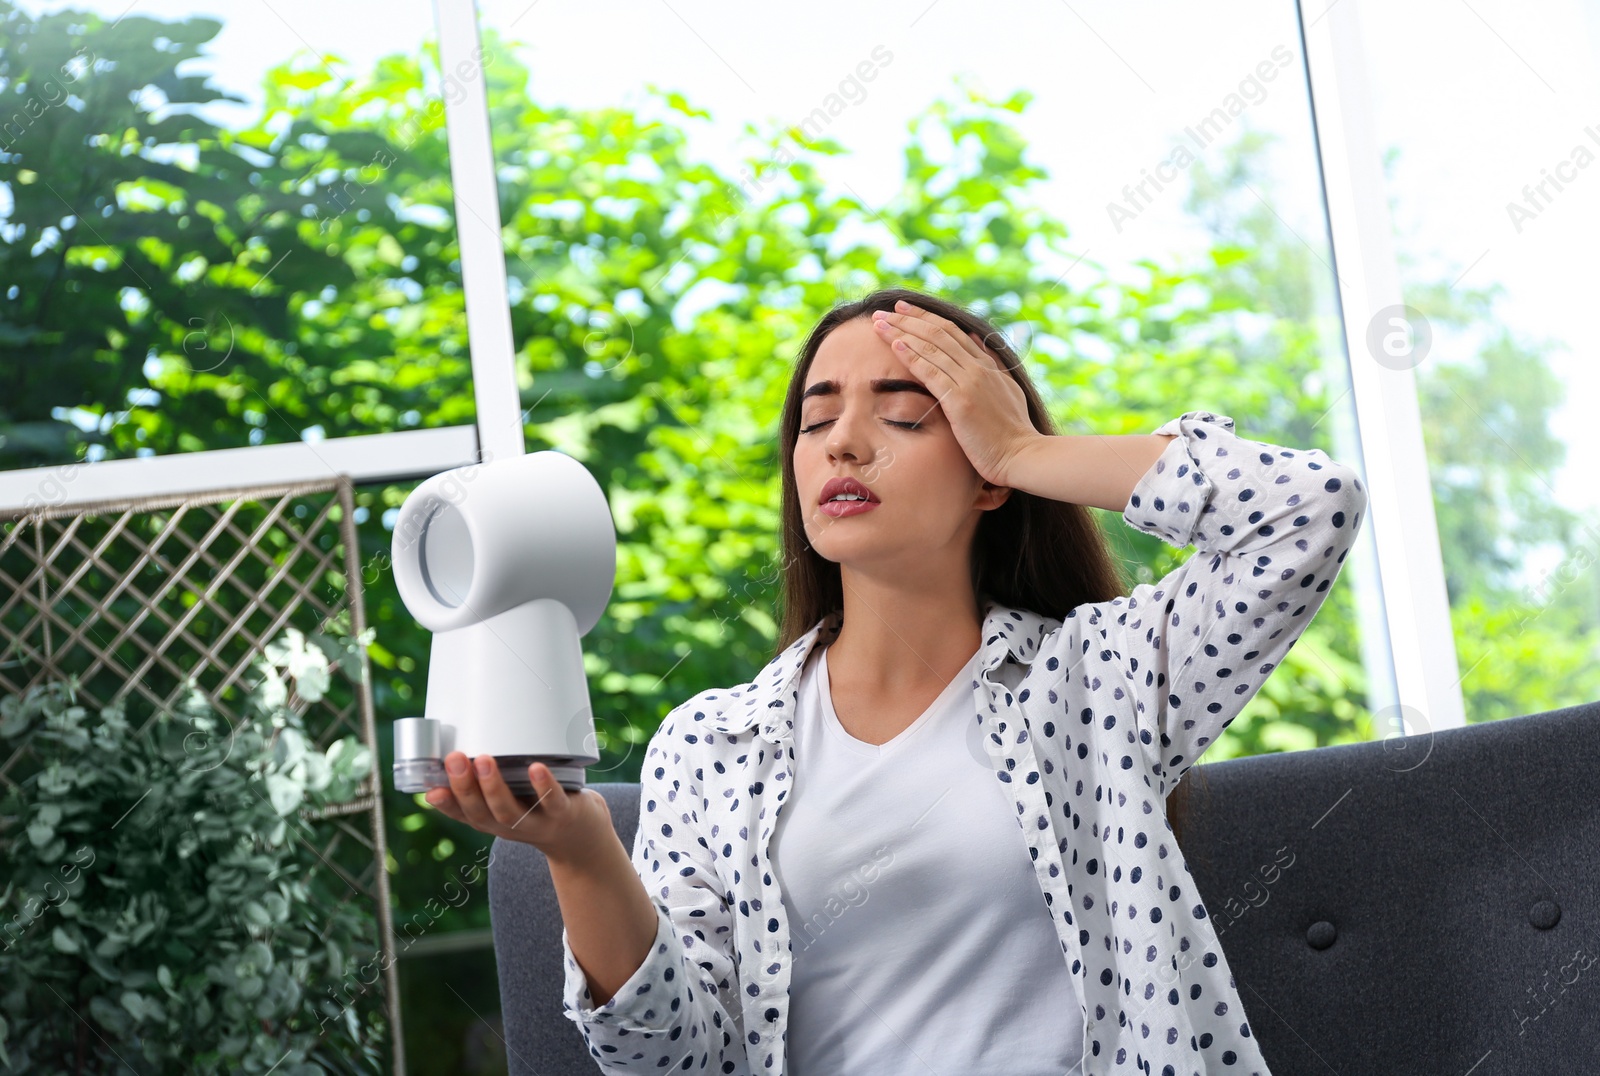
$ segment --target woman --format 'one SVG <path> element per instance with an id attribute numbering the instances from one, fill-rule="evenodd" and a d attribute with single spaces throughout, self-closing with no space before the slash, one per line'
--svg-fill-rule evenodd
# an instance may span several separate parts
<path id="1" fill-rule="evenodd" d="M 459 752 L 447 760 L 452 786 L 427 798 L 453 818 L 545 851 L 564 916 L 566 1015 L 578 1025 L 601 1071 L 830 1074 L 1268 1073 L 1168 815 L 1168 794 L 1252 697 L 1312 619 L 1354 541 L 1367 500 L 1356 473 L 1317 450 L 1293 450 L 1236 437 L 1231 418 L 1191 410 L 1142 435 L 1058 435 L 1014 352 L 988 323 L 956 305 L 909 289 L 886 289 L 830 311 L 805 341 L 782 412 L 784 611 L 777 655 L 750 684 L 702 692 L 670 712 L 652 738 L 642 767 L 640 824 L 629 856 L 597 791 L 567 794 L 540 763 L 530 767 L 538 803 L 513 798 L 489 758 L 478 759 L 481 785 Z M 1197 552 L 1160 581 L 1123 591 L 1089 506 L 1120 512 L 1130 525 Z"/>

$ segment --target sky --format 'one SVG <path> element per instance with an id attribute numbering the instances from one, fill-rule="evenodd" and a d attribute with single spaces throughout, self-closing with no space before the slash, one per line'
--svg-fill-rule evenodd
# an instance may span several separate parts
<path id="1" fill-rule="evenodd" d="M 1102 0 L 1041 3 L 1018 0 L 815 0 L 785 8 L 706 0 L 479 0 L 480 21 L 518 42 L 538 100 L 578 107 L 641 105 L 647 84 L 678 91 L 717 119 L 689 129 L 691 150 L 728 167 L 742 159 L 744 122 L 796 124 L 856 74 L 849 105 L 825 132 L 851 149 L 825 175 L 874 206 L 892 197 L 909 120 L 936 96 L 953 97 L 956 74 L 997 98 L 1025 88 L 1037 97 L 1016 124 L 1028 140 L 1030 157 L 1052 174 L 1035 196 L 1071 228 L 1069 284 L 1087 282 L 1093 262 L 1126 279 L 1138 258 L 1199 254 L 1207 237 L 1182 210 L 1186 182 L 1168 163 L 1180 143 L 1216 165 L 1218 146 L 1201 147 L 1185 133 L 1266 63 L 1275 78 L 1255 81 L 1244 116 L 1222 135 L 1229 142 L 1242 121 L 1281 136 L 1262 199 L 1323 261 L 1328 258 L 1294 7 L 1275 0 L 1239 0 L 1225 7 L 1158 0 L 1131 5 Z M 1600 329 L 1591 315 L 1597 279 L 1591 244 L 1600 231 L 1600 0 L 1544 0 L 1534 10 L 1502 0 L 1440 5 L 1417 0 L 1360 4 L 1380 144 L 1400 150 L 1390 187 L 1397 243 L 1437 277 L 1474 286 L 1503 285 L 1503 323 L 1519 333 L 1558 344 L 1549 357 L 1570 391 L 1554 426 L 1572 455 L 1552 494 L 1575 508 L 1600 506 L 1600 486 L 1579 472 L 1583 427 L 1600 406 Z M 391 50 L 413 51 L 434 32 L 428 0 L 229 0 L 79 0 L 71 5 L 33 0 L 24 9 L 90 8 L 109 16 L 214 14 L 225 26 L 212 46 L 214 82 L 250 98 L 265 68 L 303 47 L 335 53 L 357 71 Z M 1151 173 L 1180 176 L 1131 218 L 1116 222 L 1106 207 Z M 1548 205 L 1518 227 L 1505 207 L 1552 173 L 1573 177 Z M 1598 158 L 1580 168 L 1572 159 L 1580 144 Z M 1323 0 L 1305 0 L 1309 20 L 1327 8 Z"/>

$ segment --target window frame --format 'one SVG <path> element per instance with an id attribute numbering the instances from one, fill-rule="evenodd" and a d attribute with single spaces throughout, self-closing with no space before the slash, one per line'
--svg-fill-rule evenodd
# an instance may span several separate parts
<path id="1" fill-rule="evenodd" d="M 1384 725 L 1395 735 L 1414 735 L 1466 724 L 1464 705 L 1414 372 L 1409 365 L 1398 369 L 1379 361 L 1368 349 L 1368 324 L 1404 307 L 1378 143 L 1357 0 L 1315 0 L 1309 22 L 1306 0 L 1296 0 L 1323 201 L 1354 405 L 1360 464 L 1369 495 L 1368 528 L 1377 577 L 1374 598 L 1359 603 L 1363 635 L 1387 639 L 1388 670 L 1369 666 L 1370 706 L 1379 739 Z"/>

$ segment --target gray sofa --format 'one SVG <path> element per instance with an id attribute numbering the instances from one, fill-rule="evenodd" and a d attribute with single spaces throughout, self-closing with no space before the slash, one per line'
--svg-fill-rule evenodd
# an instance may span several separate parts
<path id="1" fill-rule="evenodd" d="M 1600 702 L 1405 738 L 1203 764 L 1192 770 L 1191 819 L 1182 843 L 1197 885 L 1215 922 L 1264 1054 L 1275 1074 L 1503 1076 L 1600 1072 L 1600 745 Z M 561 1015 L 561 920 L 542 853 L 528 845 L 497 840 L 488 878 L 509 1067 L 513 1076 L 551 1076 L 597 1072 L 576 1026 Z M 637 784 L 598 784 L 626 847 L 632 846 L 639 806 Z"/>

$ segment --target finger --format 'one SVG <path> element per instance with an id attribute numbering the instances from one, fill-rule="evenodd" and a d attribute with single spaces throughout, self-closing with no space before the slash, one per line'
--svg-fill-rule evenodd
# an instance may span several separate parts
<path id="1" fill-rule="evenodd" d="M 517 798 L 522 810 L 519 821 L 525 820 L 536 812 L 538 816 L 556 819 L 568 806 L 565 791 L 545 764 L 536 762 L 528 766 L 528 777 L 535 794 L 531 797 L 522 796 Z"/>
<path id="2" fill-rule="evenodd" d="M 965 366 L 967 360 L 985 360 L 989 358 L 984 352 L 982 341 L 971 342 L 971 334 L 945 317 L 900 301 L 897 305 L 897 312 L 889 315 L 890 324 L 925 339 L 950 355 Z"/>
<path id="3" fill-rule="evenodd" d="M 479 783 L 485 802 L 496 821 L 505 826 L 513 826 L 527 814 L 531 804 L 523 803 L 512 793 L 500 772 L 498 764 L 492 756 L 480 755 L 476 761 Z"/>
<path id="4" fill-rule="evenodd" d="M 997 369 L 1006 370 L 1006 364 L 1001 356 L 987 344 L 985 338 L 970 330 L 969 335 L 979 347 L 985 356 L 992 361 Z"/>
<path id="5" fill-rule="evenodd" d="M 885 336 L 893 350 L 919 355 L 953 378 L 962 364 L 963 353 L 971 349 L 961 347 L 949 333 L 939 327 L 909 315 L 890 313 L 882 319 L 888 327 Z"/>
<path id="6" fill-rule="evenodd" d="M 958 384 L 954 373 L 959 365 L 940 349 L 920 338 L 903 334 L 890 341 L 891 352 L 905 362 L 911 372 L 917 375 L 941 403 L 946 395 Z"/>
<path id="7" fill-rule="evenodd" d="M 495 825 L 495 820 L 483 797 L 479 782 L 465 753 L 456 750 L 447 755 L 445 763 L 451 790 L 462 811 L 465 821 L 477 829 Z"/>
<path id="8" fill-rule="evenodd" d="M 446 788 L 432 788 L 426 793 L 425 798 L 427 803 L 447 816 L 464 823 L 467 821 L 460 808 L 451 790 Z"/>
<path id="9" fill-rule="evenodd" d="M 993 372 L 1001 368 L 995 359 L 986 353 L 979 342 L 973 340 L 971 334 L 953 325 L 947 330 L 923 323 L 901 323 L 907 325 L 903 333 L 898 325 L 890 325 L 885 336 L 895 354 L 907 358 L 920 358 L 935 370 L 924 377 L 941 401 L 953 389 L 967 383 L 971 375 L 986 371 Z M 911 370 L 916 373 L 923 368 L 912 362 Z M 941 383 L 937 378 L 941 373 L 948 383 Z"/>
<path id="10" fill-rule="evenodd" d="M 535 788 L 537 796 L 534 803 L 538 810 L 554 819 L 559 818 L 570 806 L 566 789 L 562 786 L 548 767 L 542 763 L 534 763 L 529 766 L 529 777 Z"/>

